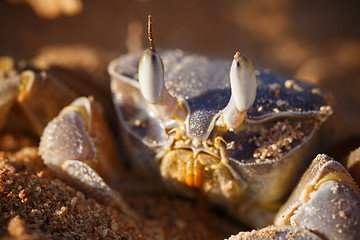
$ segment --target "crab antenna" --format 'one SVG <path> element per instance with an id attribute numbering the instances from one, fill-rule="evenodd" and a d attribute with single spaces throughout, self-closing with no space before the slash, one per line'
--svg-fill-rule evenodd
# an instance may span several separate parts
<path id="1" fill-rule="evenodd" d="M 139 80 L 140 90 L 145 100 L 149 103 L 154 104 L 156 109 L 159 113 L 161 115 L 165 117 L 170 117 L 173 115 L 175 107 L 177 101 L 168 91 L 165 86 L 164 77 L 164 70 L 163 63 L 160 56 L 156 50 L 154 45 L 153 36 L 153 19 L 150 14 L 148 17 L 148 36 L 150 47 L 144 51 L 140 59 L 139 64 Z"/>
<path id="2" fill-rule="evenodd" d="M 252 106 L 255 100 L 257 87 L 256 79 L 253 67 L 251 61 L 246 57 L 237 52 L 234 57 L 230 70 L 231 99 L 228 104 L 223 110 L 223 118 L 226 124 L 230 128 L 235 128 L 239 127 L 244 120 L 248 109 Z"/>

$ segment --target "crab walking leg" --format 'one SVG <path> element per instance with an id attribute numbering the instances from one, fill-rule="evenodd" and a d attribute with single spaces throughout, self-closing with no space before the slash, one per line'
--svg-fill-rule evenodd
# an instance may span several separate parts
<path id="1" fill-rule="evenodd" d="M 237 52 L 234 56 L 234 59 L 231 66 L 230 71 L 231 98 L 227 106 L 223 110 L 223 119 L 227 127 L 231 129 L 239 127 L 244 120 L 248 109 L 252 106 L 255 100 L 257 87 L 255 73 L 251 61 L 246 57 Z"/>
<path id="2" fill-rule="evenodd" d="M 25 70 L 20 75 L 20 81 L 19 85 L 20 91 L 17 101 L 25 116 L 30 122 L 32 126 L 40 137 L 45 127 L 48 123 L 51 120 L 58 114 L 60 110 L 76 98 L 79 95 L 63 84 L 53 76 L 45 71 L 38 72 L 31 70 Z"/>
<path id="3" fill-rule="evenodd" d="M 13 77 L 15 78 L 4 80 L 0 80 L 0 97 L 1 95 L 0 102 L 0 130 L 3 128 L 6 123 L 7 117 L 10 110 L 13 104 L 16 100 L 16 98 L 18 94 L 18 77 Z"/>
<path id="4" fill-rule="evenodd" d="M 13 60 L 9 57 L 0 57 L 0 131 L 6 123 L 7 117 L 10 110 L 13 104 L 14 104 L 19 93 L 19 76 L 15 74 L 14 69 L 14 64 Z"/>
<path id="5" fill-rule="evenodd" d="M 40 73 L 30 70 L 26 70 L 18 74 L 15 69 L 11 69 L 12 73 L 8 73 L 4 70 L 0 69 L 0 75 L 4 75 L 0 80 L 0 94 L 1 98 L 0 103 L 0 129 L 5 125 L 6 119 L 10 111 L 13 104 L 17 102 L 21 108 L 26 118 L 31 124 L 33 128 L 37 133 L 40 136 L 47 123 L 54 117 L 55 117 L 62 108 L 76 98 L 76 94 L 71 90 L 58 82 L 53 78 L 49 76 L 44 72 Z M 0 65 L 7 65 L 1 62 L 7 61 L 0 58 Z"/>
<path id="6" fill-rule="evenodd" d="M 26 121 L 25 125 L 31 127 L 31 131 L 35 131 L 40 136 L 48 122 L 52 120 L 63 108 L 69 104 L 76 98 L 82 96 L 94 95 L 102 103 L 103 103 L 107 113 L 113 112 L 111 98 L 107 96 L 107 88 L 80 69 L 69 69 L 59 66 L 50 66 L 46 70 L 37 68 L 32 65 L 25 62 L 16 67 L 15 63 L 11 57 L 0 57 L 0 129 L 5 125 L 7 116 L 11 113 L 16 121 L 15 125 L 21 124 Z M 20 107 L 21 111 L 16 110 L 12 111 L 14 102 Z"/>
<path id="7" fill-rule="evenodd" d="M 176 98 L 170 95 L 170 94 L 166 88 L 164 80 L 164 69 L 162 61 L 157 51 L 156 51 L 153 39 L 152 22 L 152 17 L 150 14 L 148 17 L 148 39 L 151 47 L 144 51 L 140 59 L 139 66 L 139 79 L 140 89 L 143 96 L 146 101 L 154 105 L 158 113 L 162 116 L 166 118 L 172 117 L 174 113 L 177 102 Z"/>

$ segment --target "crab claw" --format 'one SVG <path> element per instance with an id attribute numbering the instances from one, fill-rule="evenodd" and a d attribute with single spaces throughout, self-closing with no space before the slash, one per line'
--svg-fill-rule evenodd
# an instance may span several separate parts
<path id="1" fill-rule="evenodd" d="M 230 100 L 228 104 L 223 110 L 223 119 L 226 125 L 231 129 L 239 127 L 244 120 L 248 109 L 252 106 L 255 100 L 256 96 L 257 85 L 255 76 L 254 69 L 250 60 L 246 57 L 237 52 L 234 57 L 230 70 L 231 96 Z"/>
<path id="2" fill-rule="evenodd" d="M 331 239 L 360 239 L 360 190 L 350 175 L 342 165 L 325 155 L 318 155 L 313 161 L 309 168 L 305 173 L 294 191 L 285 205 L 280 210 L 275 219 L 275 225 L 280 226 L 289 225 L 309 229 L 313 232 Z"/>
<path id="3" fill-rule="evenodd" d="M 59 176 L 71 185 L 80 189 L 95 198 L 103 202 L 111 204 L 121 204 L 121 198 L 107 185 L 118 181 L 121 170 L 117 162 L 118 158 L 115 145 L 110 132 L 106 124 L 101 105 L 95 102 L 92 98 L 81 97 L 77 99 L 68 106 L 63 109 L 58 116 L 51 121 L 46 127 L 41 138 L 39 149 L 39 153 L 43 159 L 45 164 Z"/>
<path id="4" fill-rule="evenodd" d="M 153 39 L 152 22 L 152 17 L 150 14 L 148 17 L 148 36 L 150 44 L 150 48 L 146 49 L 143 53 L 140 59 L 139 66 L 139 79 L 140 89 L 143 96 L 146 101 L 154 105 L 157 112 L 162 116 L 167 117 L 171 117 L 174 113 L 175 108 L 177 101 L 175 97 L 171 96 L 166 88 L 164 80 L 164 69 L 162 61 L 157 51 L 156 51 Z"/>
<path id="5" fill-rule="evenodd" d="M 288 200 L 279 211 L 274 222 L 275 226 L 271 226 L 261 229 L 248 232 L 241 232 L 236 235 L 229 238 L 229 240 L 252 239 L 355 239 L 360 239 L 360 190 L 346 169 L 339 163 L 324 154 L 319 154 L 314 160 L 303 176 L 292 194 Z"/>

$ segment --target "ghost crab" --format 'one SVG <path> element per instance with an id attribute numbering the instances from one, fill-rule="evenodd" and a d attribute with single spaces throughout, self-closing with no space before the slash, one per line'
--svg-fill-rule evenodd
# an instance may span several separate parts
<path id="1" fill-rule="evenodd" d="M 326 93 L 311 85 L 276 75 L 268 70 L 254 69 L 250 60 L 241 54 L 235 54 L 233 64 L 217 59 L 212 59 L 178 50 L 163 51 L 160 58 L 153 41 L 152 18 L 149 17 L 149 32 L 150 48 L 144 52 L 123 56 L 110 63 L 109 69 L 113 99 L 124 141 L 134 169 L 151 176 L 159 176 L 170 191 L 187 196 L 202 194 L 210 201 L 222 206 L 248 226 L 261 227 L 271 223 L 282 201 L 291 190 L 304 164 L 305 155 L 315 132 L 331 113 L 331 108 L 326 101 Z M 109 186 L 117 177 L 112 161 L 118 158 L 100 106 L 91 98 L 79 98 L 62 110 L 58 117 L 49 123 L 42 134 L 39 151 L 46 164 L 62 178 L 101 200 L 118 206 L 127 212 L 131 212 L 122 201 L 121 197 Z M 334 196 L 326 203 L 330 210 L 319 218 L 331 219 L 325 225 L 340 232 L 339 238 L 356 237 L 359 231 L 359 189 L 341 165 L 321 154 L 315 160 L 299 184 L 294 194 L 279 212 L 275 222 L 276 226 L 249 233 L 241 233 L 236 237 L 257 237 L 272 233 L 278 236 L 293 236 L 304 239 L 330 237 L 335 233 L 324 227 L 324 222 L 309 215 L 303 222 L 297 212 L 321 205 L 315 200 L 338 189 L 340 198 L 351 201 L 350 207 L 345 204 L 343 208 L 331 204 Z M 37 80 L 36 73 L 24 71 L 20 76 L 5 76 L 15 83 L 3 85 L 8 87 L 0 90 L 8 93 L 18 85 L 22 86 L 22 91 L 16 90 L 9 95 L 15 96 L 34 91 L 28 86 Z M 334 214 L 345 216 L 352 221 L 341 222 Z M 74 95 L 69 95 L 66 90 L 63 94 L 74 99 Z M 18 83 L 24 78 L 28 79 L 24 84 Z"/>
<path id="2" fill-rule="evenodd" d="M 125 137 L 125 143 L 129 146 L 137 146 L 138 151 L 128 152 L 136 169 L 153 174 L 159 172 L 166 185 L 171 189 L 186 195 L 193 195 L 200 192 L 213 202 L 227 207 L 229 211 L 253 226 L 264 226 L 270 222 L 276 209 L 275 205 L 286 195 L 292 186 L 302 165 L 302 156 L 306 151 L 307 144 L 317 128 L 331 113 L 331 108 L 327 106 L 323 92 L 317 88 L 294 80 L 290 80 L 253 67 L 251 61 L 237 52 L 231 65 L 226 61 L 210 59 L 178 50 L 161 52 L 162 60 L 155 48 L 152 36 L 151 18 L 149 18 L 149 32 L 150 48 L 142 54 L 126 55 L 110 63 L 109 72 L 112 78 L 111 85 L 114 97 L 114 102 Z M 139 62 L 139 72 L 136 70 Z"/>

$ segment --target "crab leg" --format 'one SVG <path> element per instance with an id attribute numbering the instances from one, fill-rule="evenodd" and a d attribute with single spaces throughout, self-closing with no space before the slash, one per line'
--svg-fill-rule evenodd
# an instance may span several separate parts
<path id="1" fill-rule="evenodd" d="M 26 70 L 20 74 L 20 93 L 18 98 L 18 102 L 22 109 L 27 119 L 29 119 L 35 131 L 41 136 L 43 130 L 49 121 L 56 116 L 61 109 L 75 99 L 79 95 L 60 82 L 50 74 L 48 74 L 44 71 L 40 72 L 36 72 L 32 70 Z"/>
<path id="2" fill-rule="evenodd" d="M 6 122 L 7 116 L 19 93 L 19 78 L 17 75 L 13 75 L 11 72 L 14 70 L 13 67 L 14 64 L 12 59 L 8 57 L 0 57 L 0 113 L 0 130 L 4 126 Z"/>
<path id="3" fill-rule="evenodd" d="M 168 117 L 172 117 L 174 113 L 175 108 L 177 101 L 175 97 L 171 96 L 166 88 L 164 80 L 164 69 L 162 61 L 158 53 L 155 48 L 153 37 L 152 24 L 153 20 L 151 14 L 148 17 L 148 36 L 150 47 L 144 51 L 140 59 L 139 66 L 139 79 L 140 89 L 143 96 L 146 101 L 154 105 L 156 109 L 161 116 Z"/>
<path id="4" fill-rule="evenodd" d="M 31 127 L 31 131 L 35 131 L 40 136 L 48 122 L 52 120 L 60 111 L 64 107 L 69 104 L 77 97 L 93 95 L 104 105 L 107 116 L 114 126 L 115 119 L 112 118 L 114 114 L 108 86 L 102 78 L 97 79 L 93 78 L 84 71 L 80 69 L 70 69 L 56 65 L 50 66 L 45 70 L 35 67 L 30 63 L 25 62 L 16 66 L 13 59 L 9 57 L 0 57 L 0 130 L 5 124 L 10 111 L 16 121 L 15 125 L 20 124 L 22 119 L 26 120 L 25 125 Z M 13 104 L 19 105 L 19 108 L 12 108 Z"/>

